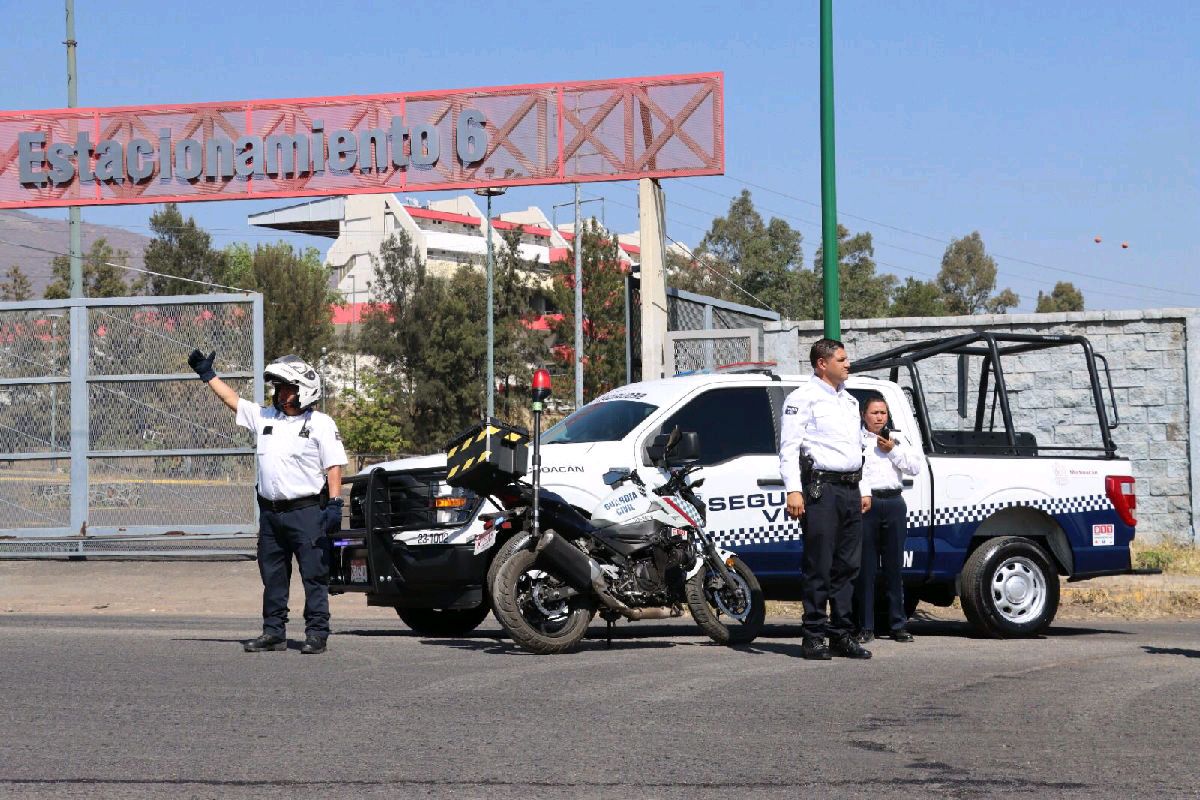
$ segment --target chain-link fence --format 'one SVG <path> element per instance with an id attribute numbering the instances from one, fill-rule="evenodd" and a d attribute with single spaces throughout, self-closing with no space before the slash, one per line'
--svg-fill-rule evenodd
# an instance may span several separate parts
<path id="1" fill-rule="evenodd" d="M 762 350 L 763 338 L 762 327 L 765 322 L 778 320 L 778 313 L 679 290 L 668 289 L 668 329 L 667 340 L 670 375 L 714 368 L 724 364 L 757 361 Z"/>
<path id="2" fill-rule="evenodd" d="M 243 396 L 262 402 L 262 307 L 260 295 L 199 295 L 167 298 L 140 297 L 0 303 L 0 537 L 56 537 L 75 535 L 194 533 L 224 534 L 253 531 L 256 526 L 254 450 L 251 433 L 234 425 L 234 416 L 188 368 L 187 357 L 193 347 L 216 352 L 218 373 Z"/>

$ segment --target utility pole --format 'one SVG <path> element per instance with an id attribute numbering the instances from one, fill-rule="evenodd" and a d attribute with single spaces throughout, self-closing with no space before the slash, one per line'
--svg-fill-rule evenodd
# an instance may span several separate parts
<path id="1" fill-rule="evenodd" d="M 79 206 L 74 205 L 69 208 L 70 262 L 70 296 L 74 298 L 83 297 L 83 278 L 81 232 L 81 214 Z M 76 51 L 76 44 L 74 29 L 74 0 L 66 0 L 66 26 L 67 70 L 68 108 L 78 107 Z M 77 158 L 81 160 L 90 157 L 85 153 L 78 153 Z"/>
<path id="2" fill-rule="evenodd" d="M 832 0 L 821 0 L 820 19 L 820 116 L 822 195 L 822 244 L 824 295 L 824 334 L 826 338 L 841 339 L 836 197 L 832 39 Z"/>
<path id="3" fill-rule="evenodd" d="M 497 187 L 475 188 L 475 194 L 486 197 L 486 303 L 487 307 L 486 328 L 487 389 L 486 396 L 486 415 L 489 419 L 494 416 L 495 394 L 494 351 L 494 260 L 492 222 L 492 197 L 503 195 L 507 189 Z"/>
<path id="4" fill-rule="evenodd" d="M 576 182 L 575 187 L 574 264 L 575 268 L 575 405 L 577 410 L 583 406 L 583 312 L 582 251 L 582 239 L 580 201 L 580 185 Z"/>

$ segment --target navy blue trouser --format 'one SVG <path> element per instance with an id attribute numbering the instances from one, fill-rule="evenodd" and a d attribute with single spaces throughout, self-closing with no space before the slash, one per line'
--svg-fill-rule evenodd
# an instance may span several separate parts
<path id="1" fill-rule="evenodd" d="M 284 512 L 274 512 L 260 508 L 260 524 L 257 553 L 259 568 L 264 587 L 263 598 L 263 633 L 284 638 L 288 619 L 288 603 L 293 555 L 298 563 L 305 594 L 304 616 L 307 636 L 326 638 L 330 634 L 328 588 L 331 555 L 330 543 L 322 524 L 323 512 L 318 505 Z"/>
<path id="2" fill-rule="evenodd" d="M 876 588 L 878 571 L 881 560 L 888 607 L 889 633 L 902 629 L 906 624 L 901 571 L 906 530 L 907 507 L 902 495 L 891 498 L 873 498 L 871 508 L 863 518 L 861 568 L 855 584 L 854 598 L 858 624 L 863 631 L 875 631 Z"/>
<path id="3" fill-rule="evenodd" d="M 853 633 L 854 625 L 852 614 L 853 582 L 859 570 L 862 526 L 861 502 L 858 486 L 843 484 L 823 484 L 821 499 L 814 501 L 805 492 L 805 513 L 803 523 L 803 636 L 807 639 L 827 636 L 836 638 Z"/>

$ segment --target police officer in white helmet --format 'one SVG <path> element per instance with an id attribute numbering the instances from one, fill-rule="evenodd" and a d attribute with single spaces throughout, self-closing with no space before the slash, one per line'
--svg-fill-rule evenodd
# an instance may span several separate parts
<path id="1" fill-rule="evenodd" d="M 263 408 L 243 398 L 217 376 L 213 368 L 214 352 L 206 356 L 194 349 L 187 362 L 236 416 L 237 424 L 255 432 L 257 485 L 260 519 L 257 557 L 263 584 L 263 634 L 243 646 L 247 652 L 279 651 L 287 648 L 286 631 L 292 556 L 297 559 L 305 593 L 304 613 L 306 636 L 301 652 L 305 654 L 323 654 L 330 631 L 328 589 L 330 554 L 329 532 L 340 528 L 342 504 L 340 496 L 341 474 L 347 459 L 335 421 L 313 407 L 321 396 L 321 382 L 315 370 L 296 355 L 283 356 L 267 366 L 263 377 L 275 387 L 272 406 Z"/>

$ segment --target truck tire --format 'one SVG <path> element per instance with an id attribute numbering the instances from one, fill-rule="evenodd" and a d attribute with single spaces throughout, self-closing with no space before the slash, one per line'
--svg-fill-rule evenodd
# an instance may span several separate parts
<path id="1" fill-rule="evenodd" d="M 426 636 L 460 636 L 471 632 L 485 619 L 491 609 L 486 602 L 477 607 L 468 609 L 440 609 L 395 607 L 401 620 L 416 633 Z"/>
<path id="2" fill-rule="evenodd" d="M 752 571 L 738 557 L 733 557 L 729 564 L 731 573 L 740 584 L 744 599 L 740 605 L 735 605 L 727 591 L 717 587 L 721 580 L 712 569 L 702 569 L 687 582 L 685 592 L 690 612 L 698 626 L 717 644 L 726 645 L 746 644 L 754 640 L 761 630 L 765 617 L 765 603 L 762 590 Z"/>
<path id="3" fill-rule="evenodd" d="M 1054 619 L 1059 603 L 1059 577 L 1046 553 L 1032 541 L 1021 537 L 1000 537 L 985 541 L 967 558 L 961 577 L 963 610 L 968 620 L 987 635 L 996 638 L 1034 637 L 1044 631 Z"/>
<path id="4" fill-rule="evenodd" d="M 539 596 L 539 591 L 546 588 L 556 588 L 562 585 L 554 576 L 533 567 L 537 556 L 533 551 L 518 548 L 499 568 L 494 581 L 494 613 L 501 624 L 517 644 L 528 651 L 539 654 L 556 654 L 568 651 L 582 639 L 594 614 L 594 606 L 589 597 L 577 594 L 563 600 L 546 603 Z"/>
<path id="5" fill-rule="evenodd" d="M 500 568 L 516 549 L 529 541 L 530 535 L 528 531 L 522 530 L 508 538 L 500 547 L 495 554 L 489 566 L 486 574 L 485 593 L 489 607 L 494 607 L 493 588 L 496 576 Z"/>

